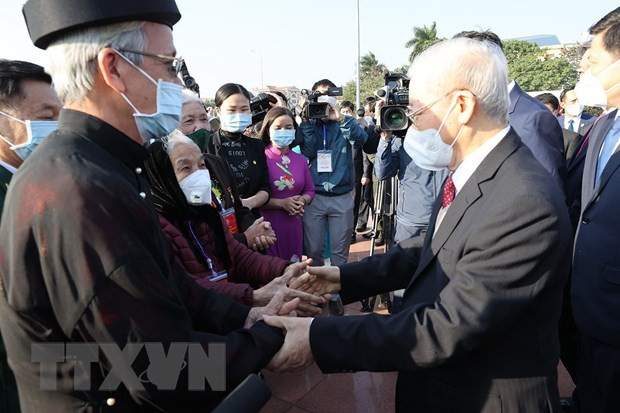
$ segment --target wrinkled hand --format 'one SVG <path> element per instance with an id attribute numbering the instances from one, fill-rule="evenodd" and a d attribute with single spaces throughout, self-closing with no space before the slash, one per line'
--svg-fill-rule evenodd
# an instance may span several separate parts
<path id="1" fill-rule="evenodd" d="M 276 237 L 271 225 L 268 221 L 264 221 L 264 217 L 262 217 L 254 221 L 254 223 L 243 233 L 246 237 L 248 246 L 255 250 L 259 249 L 264 250 L 268 248 L 276 242 Z"/>
<path id="2" fill-rule="evenodd" d="M 325 299 L 319 296 L 289 288 L 288 285 L 292 279 L 302 275 L 308 265 L 313 261 L 308 259 L 307 261 L 289 265 L 285 270 L 282 276 L 275 278 L 268 284 L 254 291 L 253 296 L 255 306 L 259 306 L 264 305 L 271 300 L 276 293 L 280 291 L 284 293 L 284 299 L 287 300 L 298 298 L 300 302 L 297 308 L 298 314 L 301 313 L 305 316 L 312 315 L 318 315 L 323 311 L 319 306 L 325 303 Z"/>
<path id="3" fill-rule="evenodd" d="M 289 286 L 291 288 L 310 293 L 323 296 L 341 290 L 340 275 L 340 268 L 335 266 L 311 267 L 307 266 L 307 273 L 302 275 L 291 282 Z"/>
<path id="4" fill-rule="evenodd" d="M 285 340 L 283 346 L 274 356 L 266 368 L 279 373 L 299 370 L 312 364 L 314 360 L 311 350 L 309 338 L 310 325 L 313 319 L 291 318 L 268 316 L 264 316 L 263 319 L 269 325 L 283 329 L 285 332 Z"/>
<path id="5" fill-rule="evenodd" d="M 283 291 L 278 291 L 265 307 L 253 307 L 248 314 L 243 328 L 249 328 L 262 319 L 266 315 L 272 315 L 296 317 L 296 310 L 300 302 L 298 298 L 288 301 L 285 300 L 285 295 Z"/>

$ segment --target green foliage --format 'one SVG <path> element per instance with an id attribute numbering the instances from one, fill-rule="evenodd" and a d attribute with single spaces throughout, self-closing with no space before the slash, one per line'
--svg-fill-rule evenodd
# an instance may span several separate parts
<path id="1" fill-rule="evenodd" d="M 413 30 L 414 37 L 408 40 L 405 45 L 406 48 L 411 48 L 412 50 L 409 56 L 409 62 L 413 62 L 416 56 L 420 54 L 434 44 L 445 39 L 443 38 L 437 38 L 436 22 L 433 22 L 431 27 L 424 26 L 420 27 L 414 27 Z"/>
<path id="2" fill-rule="evenodd" d="M 545 51 L 541 49 L 536 45 L 529 42 L 514 40 L 504 41 L 504 51 L 508 62 L 509 70 L 509 77 L 515 80 L 524 91 L 557 90 L 575 83 L 577 75 L 574 65 L 564 57 L 552 58 L 546 55 Z"/>
<path id="3" fill-rule="evenodd" d="M 362 75 L 360 79 L 360 98 L 363 104 L 366 97 L 374 96 L 373 92 L 385 85 L 383 74 L 379 72 L 380 73 L 373 73 L 366 75 Z M 356 104 L 356 84 L 355 80 L 348 81 L 344 87 L 343 96 L 343 100 L 348 100 Z"/>
<path id="4" fill-rule="evenodd" d="M 376 57 L 373 52 L 368 52 L 367 54 L 361 57 L 360 64 L 360 72 L 362 76 L 374 75 L 381 74 L 386 67 L 378 61 Z"/>

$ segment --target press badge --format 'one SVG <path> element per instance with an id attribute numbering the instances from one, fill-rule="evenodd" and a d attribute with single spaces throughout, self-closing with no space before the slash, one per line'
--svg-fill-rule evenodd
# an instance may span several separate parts
<path id="1" fill-rule="evenodd" d="M 230 208 L 220 211 L 220 214 L 226 223 L 228 227 L 230 233 L 233 235 L 237 234 L 239 232 L 236 220 L 235 212 L 234 208 Z"/>
<path id="2" fill-rule="evenodd" d="M 328 172 L 329 173 L 333 172 L 332 169 L 332 150 L 319 150 L 317 153 L 317 171 L 320 173 Z"/>

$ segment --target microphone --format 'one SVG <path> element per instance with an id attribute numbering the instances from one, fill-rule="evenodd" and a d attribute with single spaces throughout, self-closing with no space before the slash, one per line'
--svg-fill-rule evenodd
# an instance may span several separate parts
<path id="1" fill-rule="evenodd" d="M 271 392 L 266 383 L 255 374 L 251 374 L 228 395 L 213 411 L 213 413 L 257 413 L 267 402 L 271 396 Z"/>

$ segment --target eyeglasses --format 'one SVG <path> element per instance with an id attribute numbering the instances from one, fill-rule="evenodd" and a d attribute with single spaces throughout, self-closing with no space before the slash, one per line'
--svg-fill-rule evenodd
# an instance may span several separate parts
<path id="1" fill-rule="evenodd" d="M 150 53 L 146 52 L 127 49 L 118 49 L 119 52 L 124 52 L 137 54 L 158 59 L 171 63 L 169 70 L 177 76 L 178 76 L 182 69 L 185 60 L 181 57 L 176 57 L 159 54 Z"/>
<path id="2" fill-rule="evenodd" d="M 455 89 L 451 91 L 423 106 L 412 112 L 409 107 L 406 112 L 406 116 L 410 119 L 411 123 L 416 127 L 418 126 L 418 119 L 419 115 L 444 98 L 454 92 L 457 91 L 468 90 L 466 89 Z M 473 92 L 469 92 L 474 96 Z"/>
<path id="3" fill-rule="evenodd" d="M 409 107 L 406 112 L 406 116 L 410 119 L 411 123 L 416 127 L 418 126 L 418 116 L 426 110 L 438 102 L 446 96 L 445 94 L 444 96 L 440 97 L 429 103 L 414 111 L 412 111 Z"/>

